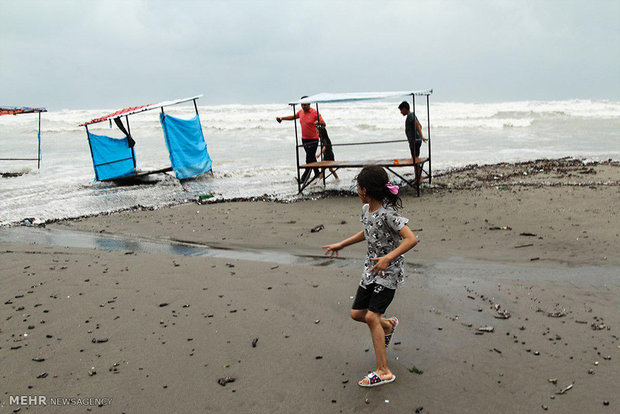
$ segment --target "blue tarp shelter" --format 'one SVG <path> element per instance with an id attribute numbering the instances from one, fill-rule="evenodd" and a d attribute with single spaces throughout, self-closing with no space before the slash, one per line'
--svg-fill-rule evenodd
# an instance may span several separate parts
<path id="1" fill-rule="evenodd" d="M 159 103 L 125 108 L 102 117 L 91 120 L 80 125 L 85 127 L 93 161 L 96 181 L 113 180 L 125 180 L 129 178 L 174 170 L 176 175 L 179 180 L 193 177 L 211 170 L 212 161 L 208 153 L 199 117 L 196 101 L 201 95 L 194 97 Z M 135 142 L 131 134 L 128 116 L 153 109 L 161 109 L 160 119 L 171 163 L 171 167 L 145 172 L 141 172 L 136 169 L 136 158 L 134 148 Z M 164 113 L 164 107 L 189 101 L 193 101 L 196 114 L 193 118 L 186 120 L 173 117 Z M 112 119 L 126 137 L 119 139 L 101 135 L 92 134 L 88 129 L 89 125 L 106 121 L 112 122 Z M 126 128 L 122 121 L 123 116 L 126 121 Z"/>

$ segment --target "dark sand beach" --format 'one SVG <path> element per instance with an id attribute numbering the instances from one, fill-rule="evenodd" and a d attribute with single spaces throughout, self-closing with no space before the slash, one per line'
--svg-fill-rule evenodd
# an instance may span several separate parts
<path id="1" fill-rule="evenodd" d="M 158 210 L 141 209 L 48 224 L 46 228 L 58 233 L 85 232 L 102 238 L 90 245 L 67 247 L 40 229 L 21 228 L 0 242 L 0 365 L 0 412 L 11 412 L 18 407 L 9 404 L 9 397 L 18 395 L 77 398 L 112 398 L 111 406 L 21 407 L 21 412 L 166 412 L 263 413 L 320 412 L 469 413 L 609 413 L 618 411 L 620 298 L 620 228 L 617 207 L 620 203 L 620 166 L 613 162 L 587 164 L 572 159 L 470 167 L 437 176 L 419 198 L 405 190 L 402 213 L 421 242 L 406 255 L 407 280 L 387 312 L 401 321 L 387 354 L 396 382 L 370 390 L 355 384 L 376 364 L 367 327 L 349 318 L 349 311 L 360 276 L 365 247 L 363 243 L 344 250 L 340 260 L 329 261 L 312 258 L 322 254 L 321 245 L 338 241 L 360 230 L 361 203 L 357 197 L 340 195 L 291 203 L 252 201 L 203 204 L 191 203 Z M 142 241 L 174 246 L 165 252 L 143 249 Z M 217 257 L 187 253 L 186 247 L 219 252 Z M 37 230 L 36 243 L 16 236 Z M 122 245 L 104 241 L 116 237 L 136 242 Z M 222 387 L 217 380 L 228 377 L 236 379 Z M 478 328 L 490 326 L 494 332 L 482 332 Z M 320 232 L 309 231 L 317 225 L 325 226 Z"/>

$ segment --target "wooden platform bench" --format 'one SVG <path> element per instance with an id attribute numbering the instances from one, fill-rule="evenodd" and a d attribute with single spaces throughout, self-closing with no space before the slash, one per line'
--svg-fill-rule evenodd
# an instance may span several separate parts
<path id="1" fill-rule="evenodd" d="M 375 165 L 383 167 L 390 172 L 402 180 L 410 186 L 416 189 L 417 196 L 420 196 L 420 184 L 415 180 L 409 180 L 394 171 L 395 168 L 404 167 L 411 167 L 420 166 L 422 179 L 426 175 L 430 184 L 432 177 L 430 169 L 424 170 L 424 164 L 430 160 L 426 157 L 421 158 L 416 158 L 415 163 L 412 158 L 395 159 L 373 160 L 343 161 L 319 161 L 301 165 L 300 164 L 299 169 L 314 168 L 319 168 L 323 173 L 323 183 L 325 186 L 325 180 L 333 174 L 325 175 L 326 171 L 330 168 L 336 171 L 341 168 L 362 168 L 368 166 Z M 319 177 L 315 175 L 313 178 L 303 183 L 298 181 L 299 194 Z"/>

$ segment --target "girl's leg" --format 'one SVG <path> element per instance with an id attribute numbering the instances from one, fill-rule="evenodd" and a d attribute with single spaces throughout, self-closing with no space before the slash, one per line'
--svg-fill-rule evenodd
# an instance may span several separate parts
<path id="1" fill-rule="evenodd" d="M 339 179 L 339 178 L 335 170 L 331 168 L 329 169 L 331 173 L 332 172 L 333 175 L 335 179 Z"/>
<path id="2" fill-rule="evenodd" d="M 376 368 L 375 372 L 383 379 L 390 379 L 393 374 L 387 365 L 387 361 L 385 351 L 384 332 L 381 320 L 381 315 L 368 310 L 365 319 L 369 327 L 372 339 L 376 357 Z M 368 378 L 364 378 L 360 383 L 365 385 L 369 382 Z"/>
<path id="3" fill-rule="evenodd" d="M 364 322 L 365 324 L 365 318 L 367 311 L 367 309 L 360 310 L 358 309 L 352 309 L 351 312 L 351 318 L 359 322 Z"/>
<path id="4" fill-rule="evenodd" d="M 369 311 L 367 309 L 361 310 L 351 309 L 351 318 L 357 321 L 366 323 L 366 316 Z M 390 320 L 380 316 L 380 323 L 385 335 L 387 335 L 391 333 L 393 329 L 393 325 Z"/>

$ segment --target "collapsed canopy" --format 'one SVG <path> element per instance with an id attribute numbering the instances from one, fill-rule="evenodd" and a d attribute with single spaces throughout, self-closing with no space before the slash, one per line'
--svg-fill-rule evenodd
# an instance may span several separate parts
<path id="1" fill-rule="evenodd" d="M 343 102 L 348 102 L 370 100 L 376 100 L 397 97 L 416 95 L 419 96 L 429 96 L 433 91 L 431 88 L 426 90 L 412 91 L 399 91 L 377 92 L 336 93 L 321 93 L 288 103 L 291 105 L 303 104 L 320 103 Z"/>
<path id="2" fill-rule="evenodd" d="M 34 113 L 47 112 L 46 108 L 21 107 L 7 106 L 0 106 L 0 115 L 15 115 L 25 113 Z"/>
<path id="3" fill-rule="evenodd" d="M 175 105 L 181 103 L 194 100 L 202 97 L 202 95 L 198 95 L 193 97 L 155 103 L 144 105 L 124 108 L 104 116 L 90 120 L 79 125 L 80 126 L 85 126 L 96 123 L 103 122 L 109 119 L 117 118 L 123 116 L 127 116 L 146 111 L 161 108 L 167 106 Z"/>

